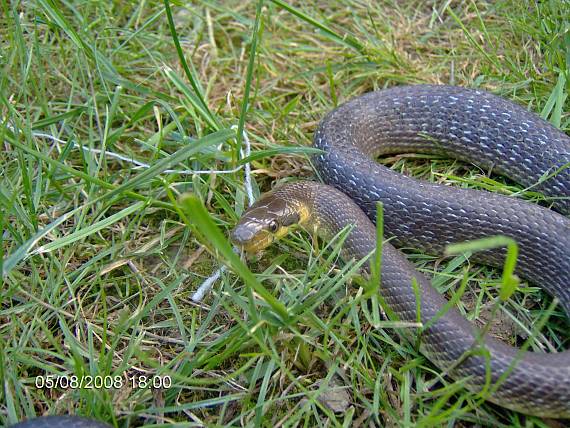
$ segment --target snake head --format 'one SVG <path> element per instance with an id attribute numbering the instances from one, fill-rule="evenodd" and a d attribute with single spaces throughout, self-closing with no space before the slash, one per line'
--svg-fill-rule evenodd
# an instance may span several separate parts
<path id="1" fill-rule="evenodd" d="M 287 234 L 290 226 L 298 223 L 300 218 L 299 212 L 293 204 L 285 198 L 280 197 L 274 193 L 270 193 L 263 197 L 245 211 L 230 235 L 232 242 L 242 248 L 249 253 L 256 253 L 264 249 L 274 241 Z"/>

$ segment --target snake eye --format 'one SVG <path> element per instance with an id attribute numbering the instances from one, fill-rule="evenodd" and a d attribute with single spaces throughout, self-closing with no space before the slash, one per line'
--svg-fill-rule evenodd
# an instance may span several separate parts
<path id="1" fill-rule="evenodd" d="M 276 232 L 278 228 L 279 225 L 278 225 L 277 221 L 274 220 L 269 223 L 269 230 L 272 232 Z"/>

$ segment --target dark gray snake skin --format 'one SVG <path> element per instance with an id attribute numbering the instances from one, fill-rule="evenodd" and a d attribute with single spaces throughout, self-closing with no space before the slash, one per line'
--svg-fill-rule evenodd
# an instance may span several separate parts
<path id="1" fill-rule="evenodd" d="M 77 416 L 64 415 L 62 416 L 48 416 L 31 419 L 11 426 L 11 428 L 112 428 L 108 424 L 91 419 Z"/>
<path id="2" fill-rule="evenodd" d="M 518 273 L 558 298 L 566 313 L 570 316 L 570 220 L 562 214 L 521 200 L 487 192 L 455 188 L 423 182 L 401 175 L 375 162 L 373 157 L 381 154 L 410 152 L 443 154 L 491 169 L 547 196 L 555 210 L 565 214 L 570 213 L 570 168 L 563 169 L 570 163 L 570 138 L 534 114 L 511 102 L 483 91 L 447 86 L 420 85 L 399 87 L 365 94 L 337 108 L 323 119 L 314 137 L 314 145 L 325 152 L 314 157 L 314 165 L 323 180 L 352 198 L 374 222 L 376 201 L 383 201 L 385 229 L 395 245 L 418 248 L 430 253 L 440 253 L 449 244 L 499 234 L 514 238 L 520 246 Z M 490 361 L 480 355 L 464 356 L 475 345 L 476 330 L 454 309 L 449 311 L 422 335 L 423 351 L 433 362 L 456 378 L 467 378 L 470 389 L 481 390 L 489 367 L 493 384 L 518 357 L 514 368 L 489 399 L 500 405 L 526 413 L 551 417 L 570 418 L 570 351 L 549 354 L 529 352 L 517 356 L 518 350 L 489 337 L 484 338 L 485 347 L 490 353 Z M 421 320 L 425 323 L 439 311 L 445 301 L 393 246 L 385 245 L 383 256 L 381 293 L 400 319 L 416 321 L 416 298 L 411 285 L 412 276 L 416 278 L 421 287 Z M 337 227 L 356 222 L 351 216 L 359 217 L 338 194 L 330 195 L 324 188 L 313 192 L 314 202 Z M 355 229 L 345 244 L 356 257 L 363 257 L 374 248 L 374 231 L 370 225 Z M 503 252 L 487 252 L 472 259 L 495 265 L 503 265 Z"/>

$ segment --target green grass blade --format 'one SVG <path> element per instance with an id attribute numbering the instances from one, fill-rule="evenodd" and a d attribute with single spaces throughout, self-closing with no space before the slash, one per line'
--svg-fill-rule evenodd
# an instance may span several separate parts
<path id="1" fill-rule="evenodd" d="M 55 240 L 36 249 L 34 253 L 39 254 L 47 253 L 64 247 L 93 234 L 112 225 L 131 214 L 140 210 L 145 206 L 145 202 L 140 201 L 110 216 L 91 225 Z"/>
<path id="2" fill-rule="evenodd" d="M 365 49 L 363 45 L 353 36 L 349 34 L 341 35 L 329 27 L 325 25 L 298 9 L 282 0 L 270 0 L 275 4 L 320 30 L 324 34 L 333 40 L 354 49 L 360 53 L 364 53 Z"/>
<path id="3" fill-rule="evenodd" d="M 212 133 L 189 145 L 180 149 L 171 155 L 158 161 L 131 180 L 119 186 L 115 189 L 105 196 L 108 197 L 121 193 L 138 186 L 158 175 L 164 171 L 177 165 L 204 149 L 213 145 L 220 144 L 230 139 L 235 137 L 235 131 L 228 129 L 222 129 L 222 130 Z"/>
<path id="4" fill-rule="evenodd" d="M 238 162 L 238 165 L 242 165 L 246 163 L 274 156 L 280 154 L 300 154 L 308 156 L 324 152 L 322 150 L 313 147 L 309 147 L 303 146 L 299 147 L 283 146 L 284 147 L 272 148 L 264 150 L 258 150 L 253 153 L 249 156 L 242 159 Z"/>
<path id="5" fill-rule="evenodd" d="M 32 125 L 32 129 L 36 130 L 39 129 L 44 128 L 50 125 L 73 118 L 84 112 L 88 109 L 82 106 L 80 107 L 74 108 L 64 113 L 51 116 L 45 118 L 34 122 Z"/>
<path id="6" fill-rule="evenodd" d="M 31 254 L 31 250 L 39 241 L 64 222 L 84 207 L 80 207 L 78 208 L 66 213 L 43 228 L 36 233 L 7 257 L 2 261 L 2 275 L 5 276 L 22 261 L 26 259 Z"/>
<path id="7" fill-rule="evenodd" d="M 446 249 L 446 254 L 458 254 L 468 252 L 474 252 L 502 248 L 507 247 L 507 253 L 503 267 L 502 280 L 502 284 L 500 292 L 500 296 L 501 300 L 505 301 L 509 299 L 511 295 L 515 292 L 520 282 L 519 278 L 514 274 L 519 250 L 518 245 L 514 239 L 504 236 L 499 236 L 491 237 L 450 245 Z"/>
<path id="8" fill-rule="evenodd" d="M 220 130 L 222 127 L 215 117 L 199 96 L 194 93 L 192 93 L 182 79 L 169 67 L 165 67 L 164 72 L 166 76 L 170 79 L 175 86 L 179 89 L 198 112 L 203 119 L 205 119 L 213 130 Z"/>
<path id="9" fill-rule="evenodd" d="M 541 117 L 547 121 L 550 116 L 550 122 L 559 129 L 561 125 L 562 114 L 567 95 L 565 92 L 566 80 L 564 73 L 559 73 L 558 80 L 556 85 L 552 91 L 541 113 Z"/>
<path id="10" fill-rule="evenodd" d="M 496 57 L 492 57 L 482 45 L 478 43 L 476 39 L 459 17 L 447 3 L 447 12 L 455 21 L 460 27 L 468 41 L 491 63 L 498 69 L 501 69 L 501 65 L 497 61 Z"/>
<path id="11" fill-rule="evenodd" d="M 205 113 L 209 118 L 209 122 L 215 123 L 214 130 L 220 129 L 221 125 L 217 121 L 215 117 L 211 112 L 205 100 L 204 94 L 198 79 L 196 78 L 195 73 L 191 71 L 186 60 L 177 34 L 169 0 L 164 0 L 165 9 L 169 27 L 179 60 L 190 83 L 194 91 L 195 95 L 193 98 L 196 102 L 195 106 L 199 106 L 199 109 Z"/>
<path id="12" fill-rule="evenodd" d="M 255 64 L 258 36 L 262 10 L 263 0 L 257 0 L 256 16 L 252 33 L 248 64 L 246 74 L 246 79 L 238 124 L 237 139 L 237 151 L 239 152 L 242 142 L 246 116 L 249 104 L 249 97 Z"/>

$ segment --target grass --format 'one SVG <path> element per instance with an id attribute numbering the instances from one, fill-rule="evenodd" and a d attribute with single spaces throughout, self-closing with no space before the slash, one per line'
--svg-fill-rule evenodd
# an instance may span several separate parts
<path id="1" fill-rule="evenodd" d="M 328 245 L 296 232 L 249 264 L 249 269 L 232 262 L 238 274 L 226 272 L 203 303 L 193 303 L 189 297 L 219 264 L 216 250 L 200 237 L 208 229 L 185 226 L 204 205 L 215 225 L 227 233 L 246 206 L 242 169 L 232 173 L 186 174 L 184 170 L 222 171 L 239 168 L 241 140 L 230 127 L 245 128 L 253 144 L 251 159 L 256 195 L 291 177 L 312 177 L 308 146 L 317 123 L 333 107 L 363 92 L 398 84 L 447 83 L 484 88 L 522 104 L 567 132 L 570 47 L 569 5 L 562 1 L 480 1 L 442 2 L 401 1 L 316 3 L 304 6 L 283 1 L 170 3 L 152 2 L 3 2 L 0 32 L 0 172 L 0 241 L 3 281 L 0 297 L 0 425 L 43 414 L 75 413 L 96 417 L 121 427 L 177 423 L 181 426 L 547 426 L 547 422 L 481 402 L 458 383 L 444 377 L 409 343 L 399 340 L 395 325 L 380 318 L 377 305 L 358 286 L 358 265 L 338 263 L 339 242 Z M 549 302 L 537 288 L 526 284 L 489 319 L 500 285 L 500 272 L 480 266 L 466 267 L 461 257 L 443 261 L 411 250 L 409 257 L 443 292 L 451 292 L 466 279 L 466 296 L 458 305 L 474 322 L 490 323 L 492 333 L 519 342 L 532 333 L 533 325 L 549 310 Z M 431 156 L 399 156 L 382 160 L 403 173 L 434 181 L 513 194 L 538 202 L 540 195 L 471 166 Z M 533 349 L 562 349 L 568 342 L 562 313 L 557 309 L 529 345 Z M 36 381 L 50 376 L 123 380 L 106 388 L 36 388 Z M 145 170 L 113 157 L 113 153 L 153 165 Z M 342 411 L 335 413 L 330 407 L 333 399 Z M 195 199 L 178 200 L 187 191 Z M 62 142 L 38 136 L 47 133 Z"/>

